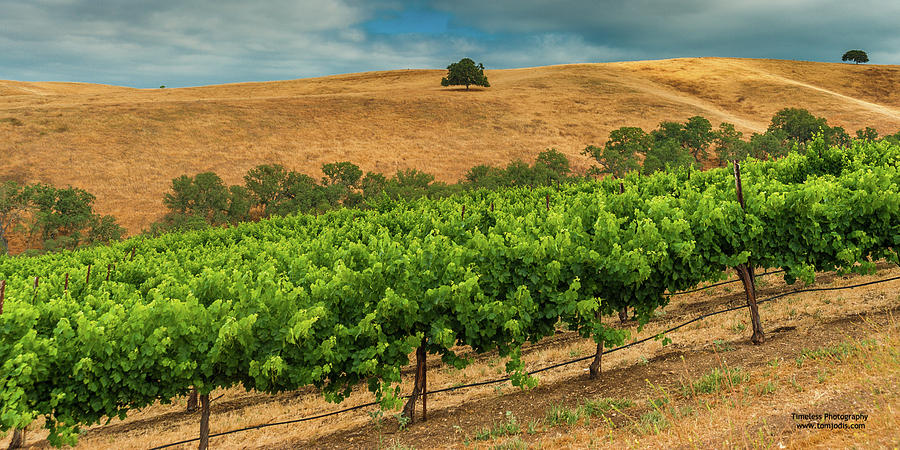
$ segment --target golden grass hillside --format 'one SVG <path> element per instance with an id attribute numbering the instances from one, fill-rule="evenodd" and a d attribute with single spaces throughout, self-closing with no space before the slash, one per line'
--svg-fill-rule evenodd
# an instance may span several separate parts
<path id="1" fill-rule="evenodd" d="M 576 169 L 586 169 L 591 162 L 578 153 L 588 144 L 602 144 L 612 129 L 631 124 L 652 130 L 662 120 L 684 120 L 699 113 L 715 124 L 728 120 L 744 132 L 764 130 L 775 111 L 788 106 L 803 107 L 850 132 L 868 125 L 892 134 L 900 128 L 900 67 L 723 58 L 694 58 L 656 61 L 569 65 L 487 71 L 491 89 L 441 88 L 442 70 L 406 70 L 352 74 L 309 79 L 172 89 L 139 89 L 76 83 L 0 81 L 0 178 L 83 188 L 96 195 L 98 212 L 114 215 L 133 234 L 163 214 L 162 197 L 176 176 L 214 170 L 228 183 L 238 184 L 248 169 L 262 163 L 276 163 L 318 177 L 323 163 L 349 159 L 367 171 L 392 173 L 399 169 L 414 168 L 434 173 L 442 181 L 457 181 L 473 164 L 501 165 L 518 158 L 530 161 L 544 148 L 554 147 L 571 157 Z"/>

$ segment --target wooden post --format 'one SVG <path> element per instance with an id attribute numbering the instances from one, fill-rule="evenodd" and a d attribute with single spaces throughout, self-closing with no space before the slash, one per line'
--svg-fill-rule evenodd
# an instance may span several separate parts
<path id="1" fill-rule="evenodd" d="M 187 403 L 186 408 L 186 412 L 191 412 L 197 410 L 198 406 L 198 393 L 195 387 L 192 387 Z"/>
<path id="2" fill-rule="evenodd" d="M 742 209 L 746 210 L 746 207 L 742 191 L 742 184 L 740 174 L 740 163 L 736 160 L 734 160 L 734 174 L 736 185 L 736 189 L 737 197 Z M 752 264 L 748 261 L 747 265 L 749 270 L 749 274 L 753 283 L 755 288 L 755 279 L 754 268 Z"/>
<path id="3" fill-rule="evenodd" d="M 603 342 L 601 338 L 601 341 L 597 343 L 595 356 L 592 362 L 589 367 L 589 379 L 598 379 L 602 371 L 601 363 L 603 350 Z M 596 317 L 598 322 L 602 322 L 602 318 L 601 311 L 597 310 Z"/>
<path id="4" fill-rule="evenodd" d="M 105 282 L 106 280 L 108 283 L 110 276 L 112 264 L 108 264 L 108 269 Z"/>
<path id="5" fill-rule="evenodd" d="M 422 381 L 421 385 L 422 393 L 423 409 L 423 413 L 422 420 L 425 421 L 427 420 L 427 356 L 424 345 L 418 348 L 417 351 L 417 361 L 421 355 L 418 354 L 421 350 L 422 368 Z"/>
<path id="6" fill-rule="evenodd" d="M 462 205 L 461 218 L 462 219 L 464 219 L 465 213 L 465 205 Z"/>
<path id="7" fill-rule="evenodd" d="M 0 280 L 0 315 L 2 315 L 3 311 L 3 307 L 5 295 L 6 280 L 2 280 L 1 282 Z"/>
<path id="8" fill-rule="evenodd" d="M 422 344 L 416 349 L 416 373 L 413 391 L 410 396 L 402 411 L 403 415 L 409 418 L 410 423 L 415 423 L 415 405 L 419 395 L 423 395 L 423 421 L 426 420 L 426 398 L 424 394 L 426 390 L 426 385 L 425 381 L 426 373 L 426 358 L 427 356 L 424 338 Z"/>
<path id="9" fill-rule="evenodd" d="M 742 185 L 740 175 L 740 165 L 738 161 L 734 159 L 734 174 L 736 185 L 736 192 L 738 201 L 742 208 L 745 209 L 745 204 L 742 192 Z"/>
<path id="10" fill-rule="evenodd" d="M 209 445 L 209 425 L 210 407 L 209 394 L 200 395 L 201 411 L 199 450 L 207 450 Z"/>
<path id="11" fill-rule="evenodd" d="M 549 212 L 550 206 L 550 197 L 549 193 L 547 194 L 546 195 L 546 208 Z"/>
<path id="12" fill-rule="evenodd" d="M 86 280 L 86 285 L 88 285 L 90 281 L 91 265 L 89 264 L 88 266 Z"/>
<path id="13" fill-rule="evenodd" d="M 65 275 L 65 281 L 64 288 L 64 292 L 67 291 L 69 282 L 69 275 L 68 271 Z"/>
<path id="14" fill-rule="evenodd" d="M 751 340 L 754 344 L 762 344 L 765 340 L 765 336 L 763 332 L 757 306 L 755 286 L 755 279 L 752 262 L 748 259 L 747 264 L 741 264 L 736 267 L 737 274 L 743 284 L 751 317 L 751 322 L 753 329 Z M 740 165 L 738 161 L 734 159 L 734 174 L 736 186 L 736 192 L 738 201 L 744 211 L 746 207 L 742 191 L 742 184 L 740 174 Z"/>
<path id="15" fill-rule="evenodd" d="M 12 450 L 13 449 L 24 448 L 26 439 L 26 430 L 16 428 L 13 433 L 8 449 Z"/>
<path id="16" fill-rule="evenodd" d="M 34 289 L 37 289 L 39 285 L 39 276 L 36 276 L 34 280 Z"/>
<path id="17" fill-rule="evenodd" d="M 765 341 L 765 336 L 762 328 L 757 305 L 755 287 L 747 265 L 741 263 L 736 269 L 744 287 L 748 305 L 750 310 L 751 320 L 753 331 L 751 338 L 751 342 L 758 345 Z"/>

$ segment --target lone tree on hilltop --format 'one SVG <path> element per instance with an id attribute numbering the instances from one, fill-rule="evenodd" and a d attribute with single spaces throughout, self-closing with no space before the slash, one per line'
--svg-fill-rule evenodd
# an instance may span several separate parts
<path id="1" fill-rule="evenodd" d="M 484 73 L 484 67 L 482 63 L 476 64 L 471 58 L 464 58 L 456 63 L 452 63 L 447 67 L 448 71 L 447 77 L 441 79 L 441 86 L 465 85 L 467 91 L 471 85 L 486 87 L 491 87 Z"/>
<path id="2" fill-rule="evenodd" d="M 861 63 L 865 63 L 869 61 L 867 54 L 861 50 L 850 50 L 845 53 L 842 57 L 842 61 L 853 61 L 857 64 Z"/>

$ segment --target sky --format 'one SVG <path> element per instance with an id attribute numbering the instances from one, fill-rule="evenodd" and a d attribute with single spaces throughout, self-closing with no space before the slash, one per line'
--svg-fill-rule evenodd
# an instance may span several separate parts
<path id="1" fill-rule="evenodd" d="M 293 79 L 346 73 L 398 69 L 441 69 L 466 56 L 492 70 L 557 64 L 656 59 L 705 56 L 767 58 L 838 62 L 846 50 L 861 49 L 868 53 L 870 64 L 900 64 L 900 0 L 599 0 L 374 0 L 153 0 L 0 0 L 0 79 L 28 81 L 76 81 L 146 88 L 194 86 L 235 82 Z"/>

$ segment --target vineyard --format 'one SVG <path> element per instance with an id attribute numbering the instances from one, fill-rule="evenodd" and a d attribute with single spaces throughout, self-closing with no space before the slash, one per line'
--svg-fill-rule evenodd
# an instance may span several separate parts
<path id="1" fill-rule="evenodd" d="M 600 375 L 602 350 L 626 343 L 629 333 L 610 324 L 630 315 L 643 325 L 668 303 L 671 295 L 737 272 L 745 293 L 754 343 L 765 343 L 765 318 L 758 313 L 755 270 L 782 271 L 785 282 L 812 282 L 817 272 L 872 274 L 878 261 L 900 263 L 900 146 L 859 141 L 847 148 L 827 147 L 820 141 L 782 159 L 701 172 L 685 170 L 541 188 L 475 192 L 446 199 L 387 204 L 376 210 L 341 210 L 318 216 L 298 215 L 227 228 L 124 241 L 114 245 L 28 258 L 0 258 L 0 430 L 21 429 L 42 416 L 52 445 L 75 444 L 80 429 L 161 401 L 167 402 L 196 388 L 202 407 L 200 446 L 208 445 L 210 391 L 237 386 L 260 392 L 280 393 L 312 386 L 334 403 L 346 399 L 357 385 L 364 384 L 384 410 L 403 407 L 407 417 L 416 419 L 419 396 L 426 417 L 427 355 L 439 356 L 444 364 L 462 369 L 480 354 L 494 352 L 507 359 L 505 369 L 513 385 L 529 388 L 537 383 L 521 361 L 521 349 L 564 328 L 596 341 L 596 355 L 584 359 L 592 376 Z M 416 378 L 412 394 L 399 390 L 402 376 Z M 402 373 L 414 353 L 415 372 Z"/>

